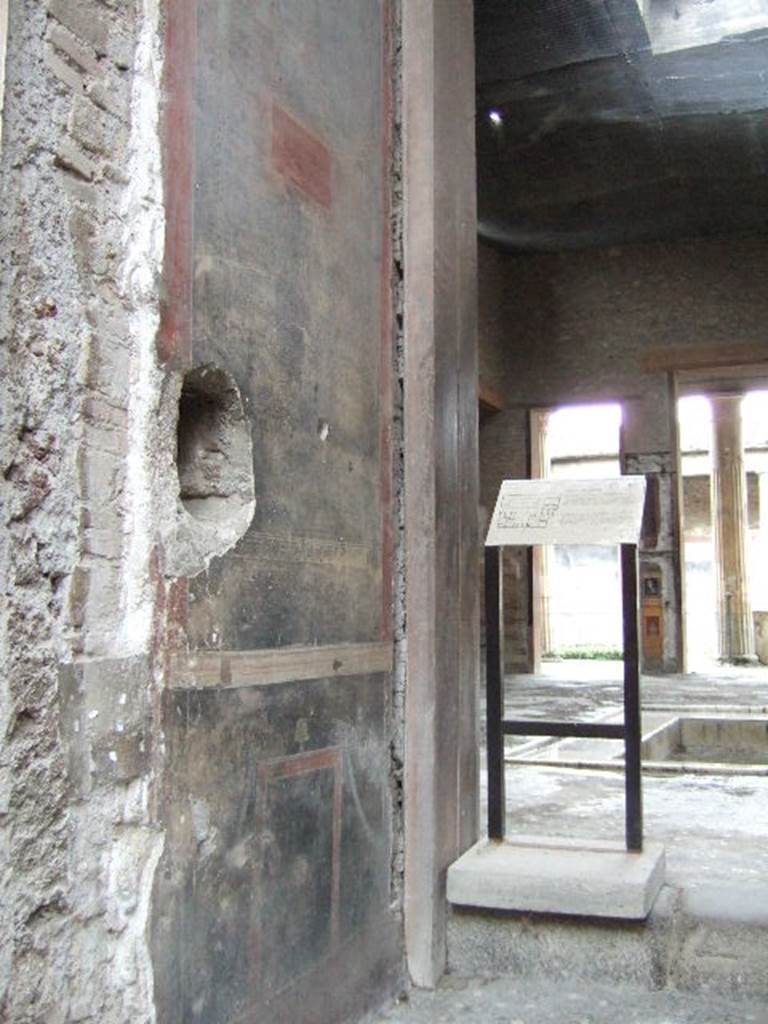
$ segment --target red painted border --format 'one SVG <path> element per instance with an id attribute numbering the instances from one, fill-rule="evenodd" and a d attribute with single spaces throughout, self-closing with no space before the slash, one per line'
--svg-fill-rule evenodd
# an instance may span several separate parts
<path id="1" fill-rule="evenodd" d="M 339 942 L 341 841 L 342 807 L 342 772 L 341 749 L 336 747 L 331 747 L 290 756 L 259 765 L 258 773 L 264 797 L 269 783 L 276 779 L 327 770 L 332 771 L 334 782 L 334 795 L 332 815 L 332 866 L 331 889 L 331 949 L 336 950 Z"/>
<path id="2" fill-rule="evenodd" d="M 380 284 L 380 356 L 379 360 L 380 420 L 380 475 L 382 518 L 382 606 L 381 639 L 387 642 L 393 638 L 393 493 L 392 424 L 394 411 L 393 406 L 392 294 L 391 195 L 392 102 L 391 87 L 391 8 L 389 0 L 382 0 L 382 134 L 381 149 L 382 171 L 382 206 Z"/>
<path id="3" fill-rule="evenodd" d="M 194 141 L 194 71 L 197 48 L 197 0 L 166 0 L 164 87 L 166 102 L 163 130 L 163 166 L 166 224 L 163 276 L 164 292 L 157 343 L 158 358 L 163 365 L 174 359 L 188 365 L 191 360 L 192 291 Z"/>

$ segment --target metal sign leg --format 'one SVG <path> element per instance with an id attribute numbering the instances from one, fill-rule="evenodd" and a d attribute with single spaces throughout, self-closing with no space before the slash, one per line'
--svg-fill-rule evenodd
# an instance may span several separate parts
<path id="1" fill-rule="evenodd" d="M 504 747 L 503 723 L 504 713 L 504 649 L 503 626 L 503 549 L 498 547 L 485 547 L 486 674 L 486 710 L 487 732 L 488 788 L 488 834 L 491 839 L 503 839 L 505 830 L 505 806 Z"/>
<path id="2" fill-rule="evenodd" d="M 626 845 L 629 851 L 641 851 L 643 844 L 643 826 L 641 780 L 641 729 L 639 677 L 638 590 L 637 545 L 621 544 L 624 666 L 625 781 L 625 792 L 626 800 L 625 823 Z"/>

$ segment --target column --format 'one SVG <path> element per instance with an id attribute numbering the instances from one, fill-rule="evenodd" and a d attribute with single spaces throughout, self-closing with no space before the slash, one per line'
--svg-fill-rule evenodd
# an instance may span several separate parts
<path id="1" fill-rule="evenodd" d="M 759 502 L 759 525 L 756 556 L 758 560 L 757 564 L 764 566 L 768 564 L 768 471 L 761 471 L 758 476 L 759 486 L 758 498 Z M 752 594 L 752 600 L 753 606 L 757 601 L 757 607 L 753 607 L 753 611 L 768 611 L 768 581 L 762 573 L 757 578 L 759 582 L 759 594 Z"/>
<path id="2" fill-rule="evenodd" d="M 741 432 L 741 395 L 719 395 L 711 397 L 712 417 L 712 510 L 719 625 L 719 653 L 722 660 L 733 663 L 754 658 L 754 639 L 746 569 L 746 535 L 747 525 L 746 480 Z"/>
<path id="3" fill-rule="evenodd" d="M 754 606 L 755 633 L 754 637 L 756 657 L 763 664 L 768 664 L 768 582 L 761 573 L 757 578 L 757 586 L 752 596 Z M 761 566 L 768 564 L 768 472 L 762 471 L 759 475 L 759 528 L 757 548 L 752 552 Z"/>

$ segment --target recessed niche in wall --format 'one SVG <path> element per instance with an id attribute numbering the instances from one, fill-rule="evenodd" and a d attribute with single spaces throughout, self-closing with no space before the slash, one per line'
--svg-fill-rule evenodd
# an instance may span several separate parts
<path id="1" fill-rule="evenodd" d="M 209 365 L 188 372 L 184 378 L 180 395 L 177 434 L 177 461 L 180 500 L 185 509 L 196 518 L 207 520 L 226 520 L 239 508 L 253 500 L 254 492 L 252 455 L 250 438 L 241 398 L 236 383 L 223 371 Z"/>
<path id="2" fill-rule="evenodd" d="M 255 506 L 253 459 L 249 424 L 237 384 L 227 372 L 210 364 L 188 371 L 183 378 L 179 398 L 176 434 L 176 467 L 178 479 L 178 523 L 168 552 L 172 575 L 189 575 L 200 571 L 213 556 L 222 554 L 242 537 L 250 524 Z"/>

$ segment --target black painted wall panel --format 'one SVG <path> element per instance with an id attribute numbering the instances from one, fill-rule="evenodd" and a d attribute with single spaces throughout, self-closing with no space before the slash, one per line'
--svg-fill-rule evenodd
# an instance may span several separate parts
<path id="1" fill-rule="evenodd" d="M 391 833 L 388 791 L 388 739 L 386 731 L 386 680 L 380 674 L 341 680 L 323 680 L 248 689 L 168 693 L 165 703 L 165 731 L 170 769 L 165 788 L 166 848 L 156 885 L 155 906 L 163 908 L 154 921 L 155 979 L 163 1024 L 228 1024 L 263 1009 L 278 1020 L 297 986 L 322 989 L 332 965 L 346 961 L 343 973 L 336 975 L 337 1007 L 328 1002 L 323 1017 L 311 1000 L 297 1019 L 334 1021 L 343 1002 L 361 1010 L 383 996 L 365 979 L 356 989 L 355 976 L 383 979 L 391 987 L 399 971 L 398 935 L 388 906 Z"/>
<path id="2" fill-rule="evenodd" d="M 389 229 L 385 195 L 387 112 L 384 84 L 385 9 L 379 0 L 198 1 L 193 105 L 194 147 L 191 362 L 215 363 L 233 375 L 242 391 L 252 433 L 257 506 L 253 524 L 238 546 L 190 581 L 184 623 L 190 652 L 378 642 L 388 634 L 390 610 L 386 590 L 387 454 L 381 443 L 391 413 L 381 398 L 390 392 L 379 367 L 388 365 L 388 270 L 384 239 Z M 391 676 L 368 675 L 228 689 L 169 690 L 164 697 L 165 773 L 162 800 L 166 842 L 155 885 L 151 925 L 159 1024 L 231 1024 L 252 1020 L 327 1023 L 361 1014 L 384 999 L 398 983 L 402 959 L 399 927 L 390 909 L 391 812 L 389 768 Z"/>
<path id="3" fill-rule="evenodd" d="M 218 364 L 233 373 L 244 394 L 252 428 L 257 507 L 251 531 L 235 552 L 193 583 L 193 602 L 204 601 L 210 614 L 204 623 L 191 617 L 191 643 L 243 649 L 295 643 L 330 643 L 378 638 L 382 623 L 379 360 L 382 316 L 381 277 L 383 210 L 382 13 L 378 2 L 289 0 L 269 6 L 247 0 L 229 0 L 224 4 L 199 3 L 195 136 L 193 362 Z M 326 205 L 281 174 L 274 155 L 275 122 L 284 112 L 302 126 L 327 159 L 330 199 Z M 320 604 L 334 610 L 332 615 L 306 613 Z"/>

